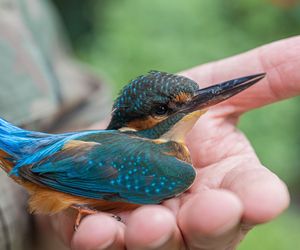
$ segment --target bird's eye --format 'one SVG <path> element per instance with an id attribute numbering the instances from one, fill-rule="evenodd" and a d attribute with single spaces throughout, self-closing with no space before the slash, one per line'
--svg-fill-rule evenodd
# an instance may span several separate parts
<path id="1" fill-rule="evenodd" d="M 153 114 L 159 116 L 165 115 L 168 111 L 168 109 L 167 105 L 160 105 L 156 107 L 155 107 L 153 111 Z"/>

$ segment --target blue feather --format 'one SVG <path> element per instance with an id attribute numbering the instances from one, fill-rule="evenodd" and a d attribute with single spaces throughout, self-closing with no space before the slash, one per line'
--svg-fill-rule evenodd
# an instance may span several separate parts
<path id="1" fill-rule="evenodd" d="M 14 166 L 10 173 L 30 182 L 51 188 L 61 192 L 82 197 L 115 201 L 124 201 L 141 204 L 158 203 L 184 191 L 190 186 L 195 177 L 195 171 L 191 165 L 167 154 L 175 148 L 170 147 L 171 144 L 156 144 L 151 140 L 139 137 L 135 134 L 129 133 L 123 133 L 117 130 L 109 130 L 87 131 L 53 135 L 28 131 L 20 129 L 1 119 L 0 124 L 0 149 L 10 154 L 13 158 Z"/>
<path id="2" fill-rule="evenodd" d="M 169 152 L 170 148 L 163 148 L 167 145 L 161 144 L 156 144 L 149 140 L 141 139 L 137 137 L 115 131 L 96 131 L 85 134 L 77 134 L 78 137 L 70 136 L 77 141 L 75 147 L 59 149 L 54 153 L 44 153 L 44 157 L 41 161 L 36 161 L 31 165 L 25 164 L 19 167 L 20 176 L 32 182 L 59 190 L 59 191 L 88 198 L 104 199 L 116 201 L 124 201 L 141 204 L 158 203 L 167 198 L 173 197 L 174 195 L 182 192 L 187 189 L 194 179 L 195 172 L 191 165 L 188 164 L 164 153 L 165 149 Z M 85 143 L 92 143 L 90 148 Z"/>
<path id="3" fill-rule="evenodd" d="M 93 131 L 86 131 L 61 134 L 49 134 L 38 132 L 30 131 L 19 128 L 4 120 L 0 118 L 0 149 L 10 155 L 17 163 L 12 170 L 10 174 L 14 175 L 18 175 L 18 169 L 23 166 L 34 163 L 41 160 L 45 157 L 53 154 L 62 149 L 65 144 L 69 141 L 79 136 L 85 135 L 93 133 Z"/>
<path id="4" fill-rule="evenodd" d="M 33 132 L 21 129 L 4 120 L 0 118 L 0 149 L 15 157 L 16 158 L 20 158 L 25 154 L 31 153 L 30 152 L 30 151 L 41 138 L 47 138 L 48 136 L 49 135 L 43 133 L 37 132 Z"/>

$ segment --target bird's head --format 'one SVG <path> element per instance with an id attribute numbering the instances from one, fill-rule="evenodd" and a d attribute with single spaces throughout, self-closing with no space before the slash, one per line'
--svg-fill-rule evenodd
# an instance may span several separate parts
<path id="1" fill-rule="evenodd" d="M 146 75 L 140 76 L 133 80 L 126 86 L 123 89 L 113 105 L 112 118 L 110 123 L 107 129 L 118 129 L 122 131 L 136 131 L 141 136 L 153 139 L 161 139 L 177 141 L 182 141 L 185 135 L 193 126 L 198 119 L 209 107 L 229 98 L 249 87 L 264 77 L 266 74 L 258 74 L 239 78 L 231 80 L 205 88 L 199 89 L 199 84 L 188 78 L 183 76 L 156 71 L 151 71 Z"/>

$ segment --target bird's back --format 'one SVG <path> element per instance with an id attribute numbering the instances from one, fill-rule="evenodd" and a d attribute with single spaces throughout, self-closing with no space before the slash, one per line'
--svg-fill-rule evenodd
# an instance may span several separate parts
<path id="1" fill-rule="evenodd" d="M 140 137 L 133 133 L 126 133 L 115 130 L 86 131 L 54 135 L 24 131 L 0 119 L 0 165 L 7 172 L 19 183 L 27 188 L 32 194 L 31 209 L 48 213 L 56 212 L 74 203 L 81 201 L 85 203 L 89 201 L 112 201 L 115 205 L 119 202 L 123 202 L 139 204 L 151 204 L 160 202 L 183 192 L 191 185 L 195 177 L 195 171 L 188 161 L 189 159 L 182 147 L 174 142 L 162 142 Z"/>

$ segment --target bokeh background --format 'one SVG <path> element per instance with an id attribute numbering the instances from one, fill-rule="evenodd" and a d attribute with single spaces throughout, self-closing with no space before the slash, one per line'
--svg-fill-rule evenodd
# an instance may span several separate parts
<path id="1" fill-rule="evenodd" d="M 69 1 L 53 0 L 65 24 L 68 35 L 76 56 L 81 60 L 85 62 L 97 73 L 106 79 L 113 87 L 113 92 L 115 96 L 118 90 L 131 79 L 152 69 L 158 69 L 163 71 L 176 72 L 196 65 L 230 56 L 276 40 L 300 34 L 300 2 L 296 0 L 195 0 L 184 1 L 180 0 L 128 0 L 124 1 L 120 0 L 109 1 L 77 0 Z M 288 185 L 292 198 L 292 205 L 282 216 L 270 223 L 259 226 L 250 232 L 239 248 L 243 250 L 257 249 L 288 250 L 299 249 L 300 243 L 300 103 L 299 97 L 259 109 L 246 114 L 241 120 L 240 127 L 248 136 L 263 163 L 282 178 Z"/>

